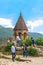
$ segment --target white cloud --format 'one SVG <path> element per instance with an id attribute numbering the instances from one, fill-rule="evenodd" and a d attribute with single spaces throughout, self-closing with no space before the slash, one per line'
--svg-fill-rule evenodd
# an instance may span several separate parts
<path id="1" fill-rule="evenodd" d="M 38 33 L 43 34 L 43 31 L 39 31 Z"/>
<path id="2" fill-rule="evenodd" d="M 34 21 L 27 21 L 27 27 L 29 27 L 30 26 L 32 30 L 37 27 L 43 25 L 43 20 L 36 20 Z"/>
<path id="3" fill-rule="evenodd" d="M 12 24 L 12 20 L 11 19 L 1 18 L 0 19 L 0 25 L 4 26 L 5 27 L 13 28 Z"/>
<path id="4" fill-rule="evenodd" d="M 27 26 L 29 30 L 29 31 L 33 32 L 35 28 L 39 27 L 39 26 L 43 25 L 43 20 L 35 20 L 33 21 L 27 21 Z M 43 33 L 42 31 L 39 33 Z"/>

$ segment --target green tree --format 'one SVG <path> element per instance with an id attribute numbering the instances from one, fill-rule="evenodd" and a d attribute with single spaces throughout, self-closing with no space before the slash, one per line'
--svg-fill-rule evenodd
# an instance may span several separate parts
<path id="1" fill-rule="evenodd" d="M 25 44 L 28 46 L 32 45 L 31 44 L 31 38 L 27 38 L 25 41 Z"/>
<path id="2" fill-rule="evenodd" d="M 6 47 L 5 45 L 5 50 L 6 52 L 10 52 L 11 50 L 12 43 L 8 43 Z"/>
<path id="3" fill-rule="evenodd" d="M 43 38 L 40 37 L 36 39 L 36 44 L 39 45 L 43 46 Z"/>
<path id="4" fill-rule="evenodd" d="M 29 47 L 28 49 L 28 53 L 30 56 L 34 56 L 38 55 L 37 49 L 33 48 L 34 47 Z"/>

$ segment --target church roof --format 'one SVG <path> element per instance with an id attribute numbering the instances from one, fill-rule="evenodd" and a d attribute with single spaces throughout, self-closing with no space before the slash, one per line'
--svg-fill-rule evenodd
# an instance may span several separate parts
<path id="1" fill-rule="evenodd" d="M 18 20 L 14 28 L 14 30 L 28 30 L 23 18 L 21 12 Z"/>

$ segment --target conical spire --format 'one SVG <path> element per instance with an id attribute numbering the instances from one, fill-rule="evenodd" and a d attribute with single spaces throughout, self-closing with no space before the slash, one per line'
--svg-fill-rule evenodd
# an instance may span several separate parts
<path id="1" fill-rule="evenodd" d="M 20 11 L 20 15 L 18 20 L 15 26 L 14 30 L 28 30 L 24 21 L 23 16 L 22 18 L 22 13 Z"/>
<path id="2" fill-rule="evenodd" d="M 20 13 L 20 17 L 22 15 L 21 11 Z"/>

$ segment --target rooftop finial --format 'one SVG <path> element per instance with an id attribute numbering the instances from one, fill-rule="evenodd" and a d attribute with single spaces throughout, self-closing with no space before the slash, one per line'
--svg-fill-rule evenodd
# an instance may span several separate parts
<path id="1" fill-rule="evenodd" d="M 20 11 L 20 16 L 22 16 L 22 13 Z"/>

